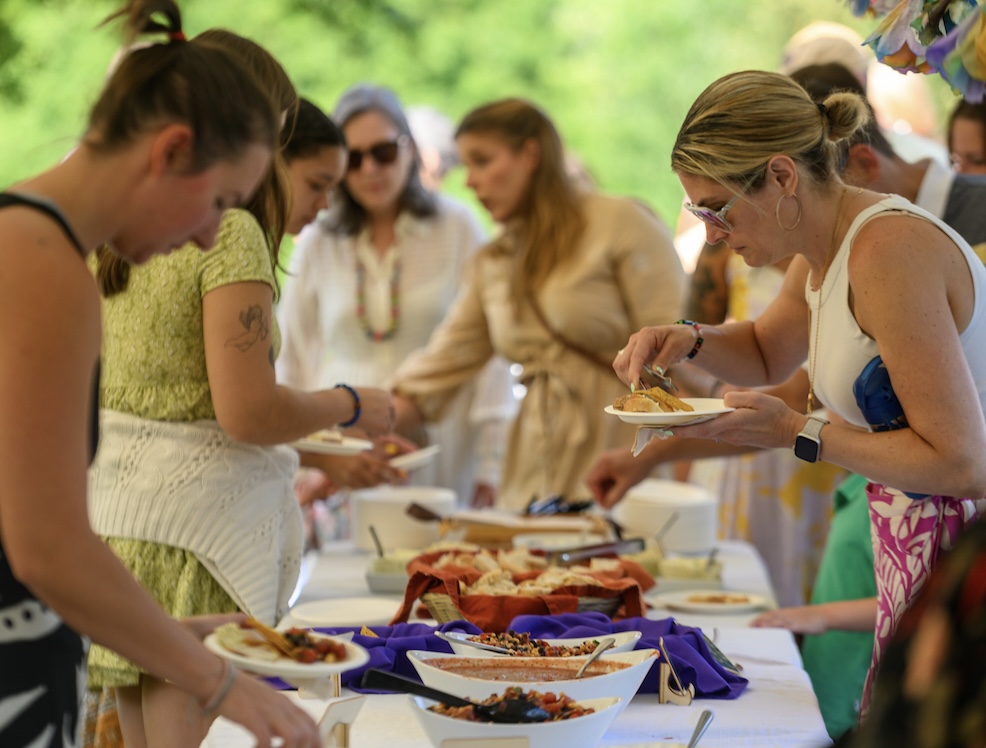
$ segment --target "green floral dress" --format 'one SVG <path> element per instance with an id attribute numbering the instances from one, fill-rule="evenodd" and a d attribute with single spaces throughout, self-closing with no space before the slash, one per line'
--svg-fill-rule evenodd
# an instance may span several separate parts
<path id="1" fill-rule="evenodd" d="M 243 282 L 264 282 L 276 290 L 273 260 L 258 222 L 246 211 L 232 210 L 226 214 L 214 248 L 204 252 L 192 244 L 131 269 L 126 291 L 103 301 L 104 331 L 102 360 L 101 407 L 149 419 L 182 422 L 215 419 L 205 357 L 202 300 L 208 292 L 225 285 Z M 229 594 L 191 552 L 176 547 L 121 537 L 103 538 L 142 585 L 168 613 L 177 618 L 198 614 L 235 612 L 238 608 Z M 132 663 L 106 648 L 94 644 L 89 653 L 89 688 L 137 686 L 140 671 Z M 281 339 L 274 321 L 274 348 L 276 353 Z"/>

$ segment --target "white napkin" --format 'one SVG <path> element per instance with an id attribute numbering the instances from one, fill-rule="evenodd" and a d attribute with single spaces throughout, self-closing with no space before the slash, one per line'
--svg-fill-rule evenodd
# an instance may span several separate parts
<path id="1" fill-rule="evenodd" d="M 666 439 L 674 434 L 672 431 L 666 429 L 651 427 L 639 427 L 636 433 L 632 453 L 636 457 L 647 445 L 653 438 Z"/>

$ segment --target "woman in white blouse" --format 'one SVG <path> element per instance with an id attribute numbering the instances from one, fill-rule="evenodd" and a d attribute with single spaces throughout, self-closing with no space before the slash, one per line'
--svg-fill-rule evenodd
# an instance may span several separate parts
<path id="1" fill-rule="evenodd" d="M 452 302 L 465 264 L 485 238 L 481 227 L 467 208 L 444 196 L 432 194 L 421 185 L 417 168 L 419 159 L 407 121 L 394 92 L 380 86 L 360 84 L 343 93 L 332 116 L 343 130 L 350 150 L 347 172 L 332 209 L 306 228 L 297 239 L 279 311 L 284 344 L 277 366 L 280 380 L 301 388 L 319 388 L 323 382 L 356 381 L 363 385 L 385 383 L 409 353 L 424 345 Z M 417 484 L 454 488 L 462 501 L 485 507 L 494 501 L 507 422 L 513 408 L 509 374 L 503 361 L 497 361 L 477 378 L 426 437 L 442 447 L 436 462 L 411 476 Z M 399 475 L 387 464 L 387 455 L 376 451 L 356 457 L 325 457 L 322 467 L 336 485 L 355 488 L 396 480 Z"/>

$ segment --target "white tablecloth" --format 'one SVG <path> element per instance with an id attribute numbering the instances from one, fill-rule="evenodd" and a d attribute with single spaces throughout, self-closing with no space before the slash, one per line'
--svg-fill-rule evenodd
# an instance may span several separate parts
<path id="1" fill-rule="evenodd" d="M 656 619 L 673 615 L 684 624 L 701 626 L 711 637 L 715 631 L 718 646 L 743 668 L 743 674 L 751 683 L 737 700 L 696 699 L 691 706 L 660 705 L 655 694 L 637 696 L 614 722 L 603 739 L 601 746 L 658 745 L 662 742 L 686 743 L 702 709 L 711 709 L 716 717 L 701 743 L 702 748 L 817 748 L 830 744 L 815 697 L 791 634 L 783 630 L 746 628 L 754 613 L 726 615 L 674 613 L 656 608 L 647 615 Z M 430 744 L 415 719 L 405 695 L 368 695 L 353 726 L 350 744 L 355 748 L 430 748 Z M 354 550 L 350 544 L 335 544 L 323 549 L 297 602 L 369 595 L 363 576 L 370 556 Z M 760 594 L 774 600 L 764 565 L 751 545 L 739 542 L 722 542 L 720 548 L 725 590 Z M 202 745 L 211 748 L 244 748 L 253 744 L 247 732 L 220 718 Z M 324 701 L 299 699 L 295 693 L 286 694 L 318 718 L 324 710 Z M 400 596 L 391 596 L 397 609 Z"/>

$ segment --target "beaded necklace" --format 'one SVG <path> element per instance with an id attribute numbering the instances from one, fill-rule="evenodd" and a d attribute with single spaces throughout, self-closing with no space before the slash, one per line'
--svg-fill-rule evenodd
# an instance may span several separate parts
<path id="1" fill-rule="evenodd" d="M 399 328 L 400 314 L 400 296 L 399 292 L 401 268 L 400 258 L 395 256 L 390 281 L 390 323 L 388 328 L 382 331 L 374 330 L 371 326 L 367 316 L 366 307 L 366 268 L 357 255 L 356 262 L 356 278 L 357 282 L 356 301 L 356 315 L 361 328 L 371 341 L 378 343 L 391 339 Z"/>

